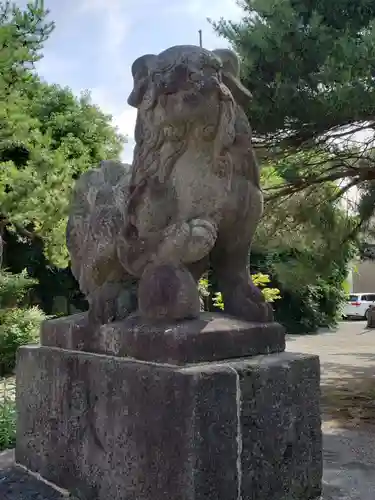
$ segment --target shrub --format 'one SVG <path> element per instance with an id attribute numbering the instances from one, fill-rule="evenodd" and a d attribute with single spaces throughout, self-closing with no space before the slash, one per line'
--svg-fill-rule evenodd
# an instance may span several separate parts
<path id="1" fill-rule="evenodd" d="M 33 307 L 28 309 L 16 308 L 0 310 L 0 377 L 12 372 L 15 366 L 16 354 L 18 347 L 26 344 L 38 342 L 40 324 L 45 318 L 44 313 L 36 307 Z"/>
<path id="2" fill-rule="evenodd" d="M 25 271 L 18 274 L 13 274 L 8 272 L 0 271 L 0 307 L 1 309 L 13 307 L 18 304 L 22 303 L 24 300 L 29 288 L 36 284 L 36 281 L 29 278 Z"/>
<path id="3" fill-rule="evenodd" d="M 12 448 L 14 447 L 16 434 L 16 419 L 15 396 L 15 385 L 13 379 L 4 379 L 2 382 L 0 379 L 0 452 L 5 449 Z"/>
<path id="4" fill-rule="evenodd" d="M 210 288 L 210 284 L 208 279 L 205 275 L 199 282 L 199 288 L 201 299 L 202 310 L 210 310 L 211 308 L 210 299 L 214 309 L 225 310 L 225 306 L 221 292 L 215 292 L 211 295 Z M 268 275 L 261 273 L 257 273 L 252 276 L 253 283 L 260 288 L 264 297 L 267 302 L 273 302 L 281 298 L 279 289 L 266 286 L 271 282 L 271 281 Z"/>
<path id="5" fill-rule="evenodd" d="M 322 326 L 334 326 L 339 318 L 341 309 L 346 297 L 344 282 L 347 275 L 347 267 L 352 255 L 351 245 L 343 246 L 341 255 L 335 255 L 335 260 L 327 261 L 328 268 L 321 277 L 317 272 L 315 276 L 309 276 L 305 264 L 306 257 L 296 252 L 272 253 L 252 252 L 251 261 L 253 271 L 267 273 L 271 280 L 272 286 L 280 290 L 281 299 L 275 303 L 275 319 L 286 327 L 288 334 L 307 334 L 315 332 Z"/>
<path id="6" fill-rule="evenodd" d="M 27 293 L 29 288 L 34 285 L 35 281 L 30 279 L 25 272 L 16 275 L 2 271 L 0 274 L 0 376 L 10 373 L 14 369 L 17 350 L 19 346 L 38 341 L 40 323 L 46 318 L 44 314 L 38 307 L 27 307 L 26 304 Z"/>

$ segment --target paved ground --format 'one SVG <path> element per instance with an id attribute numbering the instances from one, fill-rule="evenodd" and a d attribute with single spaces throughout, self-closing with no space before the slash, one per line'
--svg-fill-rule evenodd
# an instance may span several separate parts
<path id="1" fill-rule="evenodd" d="M 366 329 L 366 323 L 363 321 L 349 321 L 345 322 L 341 322 L 337 330 L 328 331 L 323 330 L 320 334 L 301 336 L 288 336 L 288 351 L 315 353 L 319 354 L 322 366 L 323 382 L 328 379 L 352 376 L 375 376 L 375 329 Z"/>
<path id="2" fill-rule="evenodd" d="M 366 421 L 375 423 L 375 330 L 366 329 L 365 322 L 342 322 L 336 331 L 325 331 L 317 335 L 288 337 L 288 350 L 292 351 L 319 354 L 321 363 L 322 375 L 323 408 L 326 416 L 336 421 L 336 424 L 346 427 L 350 426 L 363 425 Z"/>
<path id="3" fill-rule="evenodd" d="M 329 401 L 324 401 L 323 429 L 324 435 L 324 491 L 323 500 L 375 500 L 375 429 L 366 424 L 366 411 L 370 414 L 372 406 L 372 418 L 375 412 L 375 330 L 366 330 L 364 322 L 343 322 L 336 331 L 323 332 L 317 335 L 294 337 L 289 337 L 287 347 L 289 351 L 319 354 L 322 368 L 322 392 Z M 363 392 L 362 398 L 353 403 L 353 387 L 358 395 Z M 371 385 L 373 389 L 373 397 L 366 396 L 365 388 Z M 347 399 L 344 398 L 347 391 Z"/>
<path id="4" fill-rule="evenodd" d="M 317 335 L 298 337 L 288 337 L 288 351 L 313 353 L 320 355 L 322 370 L 322 391 L 333 404 L 324 406 L 323 424 L 324 440 L 324 491 L 322 500 L 375 500 L 375 428 L 365 424 L 363 409 L 375 413 L 375 393 L 366 400 L 365 395 L 353 405 L 352 389 L 359 393 L 372 382 L 375 388 L 375 330 L 366 330 L 364 322 L 345 322 L 335 331 L 321 333 Z M 0 453 L 0 500 L 62 500 L 64 497 L 46 485 L 42 485 L 34 479 L 12 466 L 12 452 Z M 339 412 L 333 410 L 341 405 L 348 387 L 348 400 Z M 361 406 L 361 412 L 356 415 L 356 406 Z"/>

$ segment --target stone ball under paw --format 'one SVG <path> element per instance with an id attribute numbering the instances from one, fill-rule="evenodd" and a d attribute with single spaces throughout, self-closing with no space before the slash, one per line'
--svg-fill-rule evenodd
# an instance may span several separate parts
<path id="1" fill-rule="evenodd" d="M 168 264 L 150 266 L 145 270 L 140 281 L 138 291 L 138 300 L 139 312 L 145 319 L 157 321 L 166 320 L 174 320 L 191 319 L 199 317 L 200 311 L 200 306 L 199 295 L 196 283 L 189 271 L 183 266 Z"/>

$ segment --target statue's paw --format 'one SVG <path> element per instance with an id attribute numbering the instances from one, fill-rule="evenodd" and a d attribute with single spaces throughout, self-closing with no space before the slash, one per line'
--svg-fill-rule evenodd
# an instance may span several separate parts
<path id="1" fill-rule="evenodd" d="M 184 262 L 195 262 L 200 260 L 206 256 L 210 252 L 214 245 L 217 237 L 217 229 L 214 223 L 207 220 L 197 218 L 190 221 L 190 237 L 186 249 Z"/>
<path id="2" fill-rule="evenodd" d="M 255 302 L 250 299 L 244 299 L 242 306 L 239 311 L 239 316 L 243 319 L 250 322 L 264 323 L 273 322 L 273 312 L 272 308 L 269 303 L 263 302 Z"/>
<path id="3" fill-rule="evenodd" d="M 216 239 L 217 233 L 217 229 L 215 225 L 211 222 L 207 220 L 203 219 L 193 219 L 190 224 L 191 226 L 191 234 L 193 238 L 197 238 L 206 239 L 213 245 Z"/>
<path id="4" fill-rule="evenodd" d="M 216 240 L 217 234 L 217 229 L 216 225 L 211 222 L 207 220 L 201 219 L 194 219 L 191 223 L 191 234 L 194 239 L 199 239 L 203 241 L 205 240 L 207 245 L 211 249 L 214 244 Z"/>
<path id="5" fill-rule="evenodd" d="M 236 300 L 227 301 L 229 302 L 224 301 L 225 313 L 237 317 L 246 321 L 260 323 L 274 322 L 273 310 L 271 304 L 266 302 L 263 300 L 259 301 L 253 297 L 248 297 L 244 296 L 238 297 L 237 295 Z"/>

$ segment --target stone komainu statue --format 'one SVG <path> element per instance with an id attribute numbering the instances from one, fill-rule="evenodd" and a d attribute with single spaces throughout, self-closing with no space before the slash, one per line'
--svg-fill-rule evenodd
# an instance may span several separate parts
<path id="1" fill-rule="evenodd" d="M 199 296 L 196 283 L 210 265 L 214 271 L 224 300 L 226 314 L 257 322 L 272 321 L 272 310 L 251 280 L 248 268 L 248 255 L 252 239 L 263 209 L 263 200 L 259 182 L 259 171 L 251 144 L 251 129 L 242 105 L 252 97 L 239 81 L 239 60 L 231 50 L 210 51 L 194 46 L 175 46 L 157 55 L 146 55 L 136 60 L 131 68 L 135 84 L 127 103 L 138 109 L 135 131 L 135 147 L 133 164 L 129 166 L 113 161 L 103 161 L 98 168 L 86 172 L 76 183 L 67 230 L 67 242 L 71 257 L 72 270 L 89 302 L 89 320 L 101 323 L 122 319 L 136 311 L 146 320 L 175 320 L 198 317 L 199 313 Z"/>

